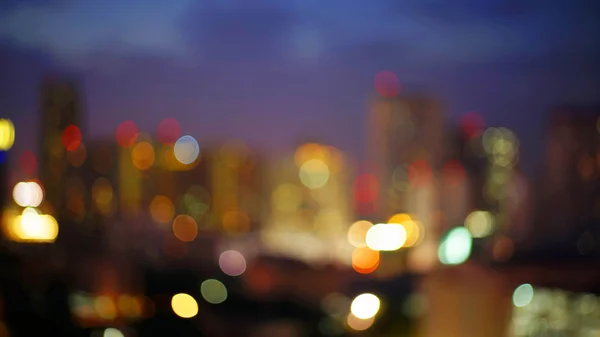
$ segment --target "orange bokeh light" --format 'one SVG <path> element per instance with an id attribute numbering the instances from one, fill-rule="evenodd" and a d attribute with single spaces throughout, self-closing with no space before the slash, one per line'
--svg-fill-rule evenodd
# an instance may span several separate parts
<path id="1" fill-rule="evenodd" d="M 352 265 L 355 271 L 362 274 L 368 274 L 376 270 L 379 265 L 380 259 L 380 253 L 371 249 L 367 247 L 363 247 L 361 248 L 355 248 L 352 255 Z"/>
<path id="2" fill-rule="evenodd" d="M 81 144 L 82 139 L 82 135 L 80 129 L 75 125 L 68 125 L 64 130 L 62 136 L 62 143 L 67 151 L 74 151 L 78 149 Z"/>

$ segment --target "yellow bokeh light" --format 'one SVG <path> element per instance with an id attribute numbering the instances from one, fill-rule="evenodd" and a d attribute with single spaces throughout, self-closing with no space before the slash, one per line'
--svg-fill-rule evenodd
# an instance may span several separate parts
<path id="1" fill-rule="evenodd" d="M 350 328 L 355 331 L 364 331 L 368 329 L 373 325 L 374 321 L 374 317 L 373 317 L 366 319 L 361 319 L 357 317 L 353 314 L 349 312 L 346 322 L 349 328 Z"/>
<path id="2" fill-rule="evenodd" d="M 0 151 L 7 151 L 12 148 L 15 138 L 15 129 L 13 124 L 11 120 L 5 119 L 0 119 Z"/>
<path id="3" fill-rule="evenodd" d="M 369 248 L 379 251 L 392 251 L 400 249 L 406 241 L 407 237 L 406 229 L 401 224 L 376 224 L 368 230 L 366 238 L 366 243 Z"/>
<path id="4" fill-rule="evenodd" d="M 491 213 L 486 211 L 477 210 L 472 212 L 466 217 L 464 225 L 470 232 L 472 237 L 477 238 L 482 238 L 488 236 L 493 232 L 494 226 L 494 219 Z"/>
<path id="5" fill-rule="evenodd" d="M 154 221 L 158 223 L 165 224 L 169 223 L 173 218 L 175 211 L 174 205 L 170 199 L 165 196 L 159 195 L 154 197 L 150 204 L 150 213 Z"/>
<path id="6" fill-rule="evenodd" d="M 117 308 L 114 302 L 110 297 L 106 296 L 100 296 L 95 299 L 94 304 L 94 308 L 98 317 L 99 317 L 105 320 L 114 320 L 117 316 Z"/>
<path id="7" fill-rule="evenodd" d="M 150 143 L 146 142 L 140 142 L 133 147 L 131 154 L 132 162 L 134 166 L 140 170 L 145 170 L 149 168 L 154 164 L 155 158 L 155 152 L 153 147 Z"/>
<path id="8" fill-rule="evenodd" d="M 420 222 L 412 220 L 402 222 L 402 226 L 405 228 L 406 234 L 406 240 L 402 247 L 412 247 L 417 245 L 423 240 L 425 232 L 423 226 Z"/>
<path id="9" fill-rule="evenodd" d="M 194 240 L 197 236 L 198 232 L 198 227 L 196 222 L 191 216 L 187 215 L 178 215 L 173 221 L 173 232 L 176 238 L 184 242 L 190 242 Z"/>
<path id="10" fill-rule="evenodd" d="M 195 299 L 191 296 L 184 293 L 180 293 L 173 296 L 171 302 L 172 309 L 175 314 L 180 317 L 185 318 L 191 318 L 197 315 L 198 311 L 198 305 Z"/>
<path id="11" fill-rule="evenodd" d="M 92 200 L 94 201 L 95 205 L 103 214 L 108 215 L 112 212 L 113 207 L 113 199 L 114 193 L 111 182 L 107 178 L 101 177 L 94 181 L 92 188 Z"/>
<path id="12" fill-rule="evenodd" d="M 329 168 L 326 163 L 322 160 L 318 159 L 312 159 L 305 162 L 300 168 L 299 176 L 301 181 L 303 185 L 310 189 L 318 189 L 326 185 L 329 180 L 330 176 Z"/>
<path id="13" fill-rule="evenodd" d="M 9 234 L 11 238 L 16 241 L 27 242 L 37 242 L 41 243 L 48 242 L 54 242 L 58 234 L 58 224 L 52 215 L 40 215 L 36 209 L 28 207 L 24 209 L 22 214 L 11 219 L 11 223 L 8 229 Z"/>
<path id="14" fill-rule="evenodd" d="M 349 227 L 348 232 L 347 238 L 349 243 L 355 247 L 359 248 L 366 247 L 366 236 L 368 231 L 373 225 L 371 222 L 362 220 L 354 223 Z"/>
<path id="15" fill-rule="evenodd" d="M 352 301 L 351 308 L 351 313 L 356 317 L 360 319 L 369 319 L 375 316 L 379 312 L 380 306 L 380 302 L 379 298 L 375 295 L 370 293 L 366 293 L 358 296 Z"/>
<path id="16" fill-rule="evenodd" d="M 313 159 L 324 159 L 327 157 L 326 153 L 327 151 L 325 147 L 315 143 L 307 143 L 298 147 L 295 153 L 294 159 L 297 166 L 299 168 L 307 161 Z"/>
<path id="17" fill-rule="evenodd" d="M 400 213 L 396 214 L 391 217 L 390 218 L 387 223 L 394 224 L 403 224 L 404 222 L 411 221 L 412 219 L 410 215 L 403 213 Z"/>
<path id="18" fill-rule="evenodd" d="M 41 187 L 38 183 L 34 182 L 20 182 L 15 185 L 13 192 L 13 198 L 16 204 L 22 207 L 37 207 L 42 203 L 43 199 L 43 191 Z"/>

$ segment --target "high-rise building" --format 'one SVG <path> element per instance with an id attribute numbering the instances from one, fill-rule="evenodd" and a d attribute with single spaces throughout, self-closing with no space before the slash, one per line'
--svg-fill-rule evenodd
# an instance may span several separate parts
<path id="1" fill-rule="evenodd" d="M 537 229 L 536 234 L 563 235 L 572 234 L 600 218 L 600 167 L 599 163 L 600 134 L 599 130 L 600 120 L 600 109 L 591 107 L 568 107 L 557 109 L 552 115 L 547 133 L 547 142 L 545 168 L 545 173 L 538 189 L 536 220 Z"/>
<path id="2" fill-rule="evenodd" d="M 51 76 L 44 79 L 41 86 L 41 107 L 40 158 L 39 173 L 45 192 L 45 202 L 50 206 L 59 222 L 65 217 L 66 179 L 70 170 L 66 159 L 67 147 L 73 144 L 75 149 L 77 142 L 81 143 L 81 132 L 79 128 L 81 121 L 81 106 L 78 88 L 74 82 L 70 80 Z"/>

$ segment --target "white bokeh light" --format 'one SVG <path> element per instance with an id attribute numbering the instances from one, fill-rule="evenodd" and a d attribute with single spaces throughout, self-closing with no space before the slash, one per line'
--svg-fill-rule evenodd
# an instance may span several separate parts
<path id="1" fill-rule="evenodd" d="M 192 164 L 198 157 L 200 153 L 200 147 L 198 143 L 195 138 L 189 135 L 186 135 L 179 138 L 176 142 L 173 149 L 176 159 L 181 163 L 187 165 Z"/>

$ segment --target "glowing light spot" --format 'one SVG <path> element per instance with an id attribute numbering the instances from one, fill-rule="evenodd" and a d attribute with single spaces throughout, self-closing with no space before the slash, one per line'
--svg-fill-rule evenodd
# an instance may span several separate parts
<path id="1" fill-rule="evenodd" d="M 113 190 L 112 185 L 109 180 L 103 177 L 100 177 L 93 182 L 92 189 L 92 198 L 98 210 L 105 215 L 110 215 L 113 210 Z"/>
<path id="2" fill-rule="evenodd" d="M 374 83 L 375 89 L 379 95 L 385 98 L 392 98 L 398 95 L 401 89 L 401 85 L 399 80 L 397 76 L 393 72 L 389 71 L 384 71 L 377 73 L 374 79 Z"/>
<path id="3" fill-rule="evenodd" d="M 36 156 L 32 151 L 28 150 L 27 150 L 22 153 L 22 154 L 19 161 L 19 165 L 22 171 L 26 174 L 32 176 L 33 174 L 34 176 L 37 169 L 37 160 Z"/>
<path id="4" fill-rule="evenodd" d="M 173 219 L 175 211 L 174 206 L 172 202 L 168 197 L 159 195 L 153 198 L 150 204 L 150 213 L 154 221 L 158 223 L 165 224 L 169 223 Z"/>
<path id="5" fill-rule="evenodd" d="M 119 330 L 115 328 L 108 328 L 104 330 L 103 337 L 124 337 L 124 334 Z"/>
<path id="6" fill-rule="evenodd" d="M 246 260 L 243 255 L 239 252 L 234 250 L 229 250 L 222 253 L 219 258 L 219 265 L 222 271 L 226 274 L 230 276 L 239 276 L 245 272 L 247 267 Z"/>
<path id="7" fill-rule="evenodd" d="M 138 129 L 136 125 L 133 121 L 127 120 L 129 121 L 125 121 L 119 125 L 116 131 L 116 139 L 119 145 L 124 148 L 128 148 L 134 145 L 138 137 Z"/>
<path id="8" fill-rule="evenodd" d="M 236 209 L 227 211 L 223 216 L 222 224 L 225 231 L 232 234 L 239 234 L 248 232 L 250 229 L 250 219 L 248 215 L 244 212 Z"/>
<path id="9" fill-rule="evenodd" d="M 480 135 L 483 131 L 485 127 L 485 123 L 483 117 L 479 113 L 475 112 L 468 112 L 463 116 L 462 121 L 462 128 L 464 133 L 470 138 L 474 138 Z"/>
<path id="10" fill-rule="evenodd" d="M 157 137 L 162 144 L 169 145 L 174 144 L 181 135 L 181 130 L 179 122 L 173 118 L 167 118 L 159 123 L 157 131 Z"/>
<path id="11" fill-rule="evenodd" d="M 41 243 L 46 242 L 54 242 L 58 234 L 58 224 L 55 218 L 50 215 L 40 215 L 36 209 L 27 206 L 23 211 L 21 215 L 13 218 L 8 229 L 9 234 L 15 241 L 28 242 L 37 242 Z"/>
<path id="12" fill-rule="evenodd" d="M 361 319 L 355 316 L 354 314 L 350 313 L 346 321 L 348 327 L 355 331 L 364 331 L 368 329 L 373 325 L 374 321 L 374 317 L 371 317 L 367 319 Z"/>
<path id="13" fill-rule="evenodd" d="M 85 148 L 84 144 L 80 144 L 80 146 L 76 149 L 72 151 L 67 153 L 67 161 L 74 167 L 80 167 L 85 162 L 87 155 L 86 146 Z"/>
<path id="14" fill-rule="evenodd" d="M 178 215 L 173 221 L 173 232 L 176 238 L 184 242 L 190 242 L 194 240 L 197 236 L 198 232 L 198 227 L 196 222 L 193 218 L 188 215 Z"/>
<path id="15" fill-rule="evenodd" d="M 523 284 L 517 287 L 513 293 L 513 298 L 512 296 L 514 306 L 518 307 L 522 307 L 526 306 L 531 303 L 534 297 L 534 289 L 531 284 Z"/>
<path id="16" fill-rule="evenodd" d="M 7 151 L 11 149 L 14 143 L 15 137 L 15 129 L 13 124 L 11 120 L 5 119 L 0 119 L 0 151 Z"/>
<path id="17" fill-rule="evenodd" d="M 13 198 L 16 204 L 22 207 L 37 207 L 42 203 L 44 194 L 43 190 L 39 184 L 35 182 L 19 182 L 14 186 L 13 193 Z"/>
<path id="18" fill-rule="evenodd" d="M 310 189 L 318 189 L 326 185 L 329 180 L 330 176 L 329 168 L 326 163 L 319 159 L 313 159 L 305 162 L 300 168 L 299 176 L 301 181 L 303 185 Z"/>
<path id="19" fill-rule="evenodd" d="M 406 241 L 407 235 L 405 228 L 401 225 L 397 224 L 376 224 L 368 230 L 366 238 L 366 243 L 369 248 L 379 251 L 394 251 L 400 249 Z"/>
<path id="20" fill-rule="evenodd" d="M 81 144 L 82 139 L 82 135 L 80 130 L 77 126 L 73 125 L 69 125 L 63 130 L 62 137 L 62 143 L 67 151 L 75 151 Z"/>
<path id="21" fill-rule="evenodd" d="M 114 320 L 117 316 L 117 310 L 116 306 L 114 302 L 110 297 L 106 296 L 98 296 L 94 302 L 94 308 L 97 315 L 101 318 L 105 320 Z"/>
<path id="22" fill-rule="evenodd" d="M 456 265 L 464 263 L 469 257 L 471 253 L 472 243 L 472 238 L 468 229 L 461 227 L 457 227 L 450 231 L 443 240 L 438 249 L 438 257 L 441 263 L 449 265 Z"/>
<path id="23" fill-rule="evenodd" d="M 354 249 L 352 256 L 352 266 L 355 271 L 362 274 L 368 274 L 376 270 L 379 265 L 380 261 L 380 253 L 371 249 L 367 247 L 363 247 Z"/>
<path id="24" fill-rule="evenodd" d="M 204 281 L 201 285 L 201 294 L 204 299 L 209 303 L 214 304 L 219 304 L 224 302 L 227 298 L 228 294 L 227 289 L 223 283 L 215 279 L 209 279 Z"/>
<path id="25" fill-rule="evenodd" d="M 375 295 L 370 293 L 366 293 L 358 296 L 352 301 L 351 308 L 351 313 L 356 317 L 363 320 L 372 318 L 379 312 L 380 306 L 380 302 L 379 298 Z"/>
<path id="26" fill-rule="evenodd" d="M 195 299 L 191 296 L 184 293 L 180 293 L 173 296 L 171 300 L 171 306 L 174 313 L 178 316 L 182 318 L 191 318 L 197 315 L 198 311 L 198 305 Z"/>
<path id="27" fill-rule="evenodd" d="M 415 187 L 423 187 L 427 185 L 431 182 L 432 176 L 432 170 L 430 166 L 426 161 L 422 160 L 418 160 L 411 164 L 408 170 L 408 178 L 411 185 Z"/>
<path id="28" fill-rule="evenodd" d="M 371 222 L 362 220 L 364 221 L 358 221 L 354 223 L 349 227 L 348 232 L 347 238 L 349 243 L 355 247 L 359 248 L 366 247 L 366 236 L 368 231 L 373 225 Z"/>
<path id="29" fill-rule="evenodd" d="M 412 219 L 410 215 L 403 213 L 400 213 L 396 214 L 391 217 L 390 218 L 387 223 L 394 224 L 403 224 L 404 222 L 411 221 Z"/>
<path id="30" fill-rule="evenodd" d="M 305 162 L 306 162 L 312 159 L 319 159 L 325 161 L 329 158 L 328 152 L 326 147 L 316 143 L 307 143 L 298 147 L 295 153 L 294 158 L 296 164 L 299 169 Z"/>
<path id="31" fill-rule="evenodd" d="M 454 186 L 462 184 L 465 180 L 465 170 L 462 164 L 458 161 L 450 161 L 445 163 L 442 169 L 442 175 L 444 183 L 449 186 Z"/>
<path id="32" fill-rule="evenodd" d="M 173 150 L 176 158 L 179 162 L 185 165 L 188 165 L 196 161 L 199 156 L 200 152 L 200 148 L 198 142 L 192 136 L 186 135 L 179 138 L 176 142 Z"/>
<path id="33" fill-rule="evenodd" d="M 486 211 L 473 211 L 466 217 L 465 222 L 465 226 L 469 231 L 474 238 L 482 238 L 488 236 L 492 233 L 494 226 L 494 220 L 492 214 Z"/>
<path id="34" fill-rule="evenodd" d="M 146 142 L 141 142 L 136 144 L 132 150 L 131 154 L 132 160 L 133 165 L 140 170 L 145 170 L 149 168 L 154 164 L 155 158 L 155 153 L 154 149 L 150 143 Z"/>

